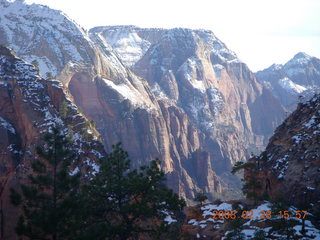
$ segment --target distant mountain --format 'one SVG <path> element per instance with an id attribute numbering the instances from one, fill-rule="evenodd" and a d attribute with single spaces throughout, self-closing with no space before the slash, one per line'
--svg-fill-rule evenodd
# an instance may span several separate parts
<path id="1" fill-rule="evenodd" d="M 161 159 L 163 169 L 167 172 L 168 185 L 182 196 L 192 200 L 196 191 L 204 190 L 212 198 L 224 198 L 231 194 L 236 197 L 239 192 L 225 190 L 235 186 L 235 180 L 228 174 L 232 165 L 236 160 L 245 160 L 251 152 L 263 148 L 274 129 L 284 117 L 284 109 L 271 92 L 257 81 L 254 75 L 242 61 L 220 40 L 210 31 L 183 29 L 143 29 L 132 26 L 98 27 L 87 32 L 61 12 L 36 4 L 29 5 L 19 1 L 12 2 L 1 0 L 0 25 L 0 43 L 9 46 L 20 56 L 38 65 L 42 76 L 51 75 L 56 76 L 68 93 L 72 102 L 79 107 L 88 118 L 95 121 L 97 129 L 102 137 L 105 148 L 108 152 L 114 143 L 121 142 L 132 158 L 134 167 L 144 164 L 157 157 Z"/>
<path id="2" fill-rule="evenodd" d="M 225 44 L 210 31 L 204 30 L 195 30 L 179 28 L 173 29 L 144 29 L 133 26 L 95 27 L 89 31 L 92 39 L 108 49 L 112 48 L 124 65 L 130 68 L 134 73 L 147 80 L 152 92 L 159 101 L 167 104 L 172 108 L 178 107 L 186 118 L 197 129 L 204 140 L 200 140 L 200 148 L 208 152 L 212 168 L 219 174 L 226 172 L 236 159 L 244 159 L 250 152 L 262 147 L 273 130 L 283 117 L 283 109 L 269 91 L 258 83 L 253 74 L 244 63 L 237 58 L 236 54 L 227 48 Z M 183 157 L 179 156 L 190 160 L 182 160 L 187 169 L 194 169 L 191 164 L 193 156 L 188 154 Z M 181 148 L 170 152 L 185 153 L 189 151 L 187 146 L 183 144 Z M 171 134 L 180 138 L 175 129 L 171 129 Z M 181 140 L 174 141 L 180 145 Z M 201 166 L 200 162 L 196 165 Z"/>
<path id="3" fill-rule="evenodd" d="M 281 102 L 282 104 L 290 110 L 294 110 L 295 106 L 298 101 L 298 96 L 305 96 L 306 99 L 310 98 L 314 93 L 320 91 L 320 59 L 310 56 L 301 52 L 297 54 L 289 61 L 286 64 L 282 65 L 275 64 L 265 70 L 259 71 L 255 74 L 259 82 L 260 82 L 270 89 Z"/>

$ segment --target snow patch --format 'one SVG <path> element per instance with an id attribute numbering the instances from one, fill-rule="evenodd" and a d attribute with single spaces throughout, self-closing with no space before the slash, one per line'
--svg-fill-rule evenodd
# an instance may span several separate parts
<path id="1" fill-rule="evenodd" d="M 296 94 L 302 93 L 304 91 L 308 89 L 303 86 L 299 85 L 295 83 L 287 77 L 284 78 L 279 80 L 278 82 L 281 87 L 289 92 Z"/>
<path id="2" fill-rule="evenodd" d="M 0 126 L 3 127 L 9 131 L 13 134 L 16 134 L 14 127 L 8 122 L 4 119 L 1 117 L 0 118 Z"/>

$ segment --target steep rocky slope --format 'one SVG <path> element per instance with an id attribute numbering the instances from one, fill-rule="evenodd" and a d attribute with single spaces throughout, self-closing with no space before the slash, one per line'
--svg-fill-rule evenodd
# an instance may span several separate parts
<path id="1" fill-rule="evenodd" d="M 56 76 L 69 91 L 71 101 L 75 103 L 89 119 L 94 120 L 103 140 L 105 148 L 108 152 L 112 144 L 121 141 L 133 160 L 133 165 L 137 166 L 157 157 L 161 159 L 163 168 L 168 174 L 168 184 L 184 197 L 193 198 L 194 192 L 203 189 L 214 197 L 222 197 L 223 184 L 227 185 L 229 169 L 236 160 L 245 159 L 252 150 L 263 146 L 275 127 L 279 124 L 285 111 L 268 90 L 257 82 L 253 74 L 212 32 L 201 30 L 175 29 L 171 30 L 155 29 L 140 29 L 133 27 L 96 28 L 90 31 L 90 37 L 84 30 L 62 13 L 37 4 L 29 5 L 20 2 L 10 2 L 1 0 L 0 27 L 0 42 L 12 47 L 18 55 L 30 60 L 37 60 L 42 76 L 49 72 Z"/>
<path id="2" fill-rule="evenodd" d="M 1 19 L 1 42 L 10 46 L 21 56 L 31 60 L 36 59 L 39 65 L 40 71 L 44 76 L 51 69 L 50 74 L 55 75 L 71 93 L 70 97 L 73 102 L 77 104 L 89 119 L 95 120 L 97 127 L 103 138 L 106 150 L 110 150 L 111 145 L 120 141 L 129 152 L 135 167 L 157 157 L 161 158 L 164 170 L 169 173 L 168 184 L 183 196 L 192 198 L 193 192 L 200 188 L 205 188 L 214 194 L 221 193 L 221 182 L 212 169 L 209 154 L 201 150 L 198 131 L 188 120 L 181 110 L 173 106 L 157 101 L 147 82 L 125 67 L 109 45 L 103 39 L 98 36 L 94 38 L 95 44 L 82 29 L 61 12 L 52 10 L 47 7 L 34 4 L 29 6 L 20 1 L 11 3 L 3 0 L 0 3 L 4 10 L 0 15 Z M 11 36 L 15 34 L 26 40 L 41 39 L 41 41 L 21 41 L 17 42 Z M 50 64 L 46 65 L 41 62 L 42 56 L 45 56 Z M 189 160 L 190 169 L 185 168 L 185 160 Z M 24 42 L 28 42 L 30 46 L 24 47 Z M 68 54 L 71 48 L 74 54 Z M 172 136 L 176 136 L 174 142 Z M 12 27 L 16 25 L 20 28 Z"/>
<path id="3" fill-rule="evenodd" d="M 13 227 L 19 215 L 9 202 L 9 188 L 14 188 L 26 180 L 26 176 L 30 170 L 30 165 L 37 157 L 35 147 L 43 143 L 44 134 L 53 126 L 57 127 L 68 133 L 72 133 L 73 139 L 73 147 L 79 154 L 78 161 L 73 163 L 72 167 L 80 169 L 88 176 L 98 170 L 98 165 L 94 162 L 105 153 L 102 144 L 98 140 L 98 136 L 93 127 L 91 130 L 86 127 L 87 120 L 79 113 L 76 106 L 69 100 L 60 82 L 56 80 L 46 80 L 40 77 L 38 71 L 33 65 L 29 64 L 18 58 L 8 49 L 4 47 L 0 47 L 0 158 L 0 199 L 1 203 L 0 220 L 0 238 L 5 239 L 14 239 Z M 65 105 L 63 114 L 60 114 L 62 104 Z"/>
<path id="4" fill-rule="evenodd" d="M 116 26 L 114 27 L 97 27 L 90 30 L 92 38 L 103 38 L 105 44 L 112 47 L 124 64 L 129 67 L 138 75 L 147 80 L 152 91 L 159 101 L 164 102 L 172 106 L 180 108 L 190 121 L 205 137 L 205 141 L 199 145 L 210 154 L 213 169 L 220 174 L 230 167 L 235 160 L 244 159 L 247 155 L 246 149 L 254 150 L 256 148 L 261 148 L 283 116 L 283 109 L 271 93 L 257 82 L 254 76 L 245 64 L 241 62 L 233 52 L 210 31 L 202 30 L 178 29 L 143 29 L 132 26 Z"/>
<path id="5" fill-rule="evenodd" d="M 299 96 L 305 96 L 305 98 L 310 98 L 315 92 L 319 92 L 320 88 L 320 59 L 310 56 L 304 53 L 300 52 L 295 55 L 290 61 L 283 65 L 275 64 L 266 69 L 259 71 L 255 74 L 259 82 L 263 84 L 274 93 L 275 96 L 279 99 L 281 103 L 291 111 L 295 109 Z"/>
<path id="6" fill-rule="evenodd" d="M 311 100 L 304 103 L 300 103 L 297 108 L 276 130 L 274 135 L 270 140 L 266 150 L 259 156 L 255 157 L 249 160 L 258 163 L 259 169 L 256 175 L 257 179 L 261 182 L 263 187 L 260 192 L 262 195 L 266 192 L 271 197 L 281 197 L 293 204 L 320 204 L 320 137 L 320 95 L 316 94 Z"/>

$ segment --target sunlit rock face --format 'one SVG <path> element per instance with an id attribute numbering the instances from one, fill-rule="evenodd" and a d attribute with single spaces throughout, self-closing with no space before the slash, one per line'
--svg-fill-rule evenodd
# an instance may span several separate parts
<path id="1" fill-rule="evenodd" d="M 163 169 L 168 173 L 167 184 L 182 196 L 192 199 L 196 191 L 203 189 L 211 198 L 226 197 L 224 190 L 227 185 L 235 187 L 228 173 L 233 163 L 238 160 L 245 160 L 250 152 L 262 148 L 275 127 L 281 122 L 285 111 L 268 89 L 256 81 L 254 74 L 237 57 L 233 52 L 210 31 L 183 29 L 143 29 L 132 26 L 99 27 L 92 29 L 88 33 L 61 12 L 37 4 L 29 5 L 19 2 L 10 3 L 6 1 L 1 1 L 1 7 L 0 42 L 14 49 L 18 55 L 24 57 L 30 61 L 37 60 L 42 76 L 51 75 L 55 76 L 67 90 L 71 101 L 78 106 L 88 118 L 95 121 L 107 151 L 111 151 L 111 145 L 120 141 L 131 157 L 133 167 L 148 163 L 153 158 L 161 159 Z"/>
<path id="2" fill-rule="evenodd" d="M 283 65 L 275 64 L 266 69 L 257 72 L 256 75 L 257 79 L 270 90 L 274 93 L 274 94 L 280 101 L 289 111 L 293 111 L 296 107 L 297 103 L 303 99 L 299 100 L 299 96 L 308 99 L 320 90 L 320 59 L 310 56 L 301 52 L 296 54 L 293 58 Z"/>

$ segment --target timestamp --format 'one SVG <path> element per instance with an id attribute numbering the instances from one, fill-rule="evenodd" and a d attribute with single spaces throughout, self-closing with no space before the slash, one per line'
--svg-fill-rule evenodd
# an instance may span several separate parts
<path id="1" fill-rule="evenodd" d="M 273 216 L 277 216 L 280 218 L 287 219 L 291 218 L 300 219 L 305 219 L 307 215 L 308 211 L 299 211 L 291 212 L 287 210 L 285 211 L 279 211 L 275 213 L 271 211 L 259 211 L 258 213 L 253 211 L 242 211 L 242 212 L 238 214 L 238 212 L 234 210 L 232 211 L 212 211 L 213 215 L 212 218 L 216 220 L 227 219 L 262 219 L 272 219 Z"/>

